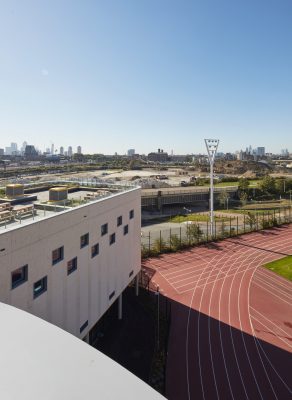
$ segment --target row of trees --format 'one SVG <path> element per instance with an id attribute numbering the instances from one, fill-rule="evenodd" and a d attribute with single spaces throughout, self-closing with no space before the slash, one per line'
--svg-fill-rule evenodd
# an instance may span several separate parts
<path id="1" fill-rule="evenodd" d="M 238 192 L 239 198 L 242 204 L 245 204 L 250 198 L 259 199 L 269 198 L 272 199 L 284 195 L 292 191 L 292 179 L 286 178 L 276 178 L 269 176 L 265 176 L 262 180 L 258 182 L 256 186 L 251 187 L 250 182 L 247 178 L 243 178 L 239 179 L 238 184 Z M 226 191 L 222 191 L 218 197 L 218 201 L 221 206 L 225 208 L 228 208 L 229 195 Z"/>

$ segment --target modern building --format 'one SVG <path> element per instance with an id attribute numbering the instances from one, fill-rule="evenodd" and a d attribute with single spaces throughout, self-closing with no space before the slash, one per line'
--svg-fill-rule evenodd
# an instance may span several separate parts
<path id="1" fill-rule="evenodd" d="M 62 145 L 60 148 L 60 155 L 64 155 L 64 148 Z"/>
<path id="2" fill-rule="evenodd" d="M 129 157 L 130 157 L 134 156 L 135 152 L 135 149 L 128 149 L 127 154 Z"/>
<path id="3" fill-rule="evenodd" d="M 69 400 L 92 399 L 160 400 L 165 398 L 138 378 L 102 353 L 59 328 L 23 311 L 0 302 L 0 318 L 2 325 L 5 329 L 1 329 L 0 336 L 0 371 L 1 377 L 0 398 L 4 400 L 12 399 L 33 400 L 49 400 L 56 399 Z"/>
<path id="4" fill-rule="evenodd" d="M 77 146 L 77 154 L 82 154 L 82 150 L 81 146 Z"/>
<path id="5" fill-rule="evenodd" d="M 4 154 L 4 149 L 2 148 L 0 148 L 0 156 L 3 156 Z"/>
<path id="6" fill-rule="evenodd" d="M 264 156 L 265 156 L 265 147 L 257 147 L 256 154 L 256 155 L 261 157 Z"/>
<path id="7" fill-rule="evenodd" d="M 158 151 L 157 152 L 153 152 L 148 154 L 148 161 L 157 162 L 167 162 L 169 158 L 168 155 L 168 153 L 163 151 L 162 149 L 158 149 Z"/>
<path id="8" fill-rule="evenodd" d="M 72 146 L 69 146 L 68 149 L 68 157 L 72 157 L 73 153 Z"/>
<path id="9" fill-rule="evenodd" d="M 24 156 L 29 159 L 31 158 L 35 158 L 38 154 L 34 146 L 32 145 L 26 145 L 24 153 Z"/>
<path id="10" fill-rule="evenodd" d="M 79 338 L 90 340 L 90 332 L 101 317 L 118 298 L 119 319 L 122 314 L 122 292 L 136 277 L 136 282 L 141 267 L 140 244 L 141 220 L 141 194 L 139 188 L 104 184 L 103 187 L 92 187 L 93 183 L 63 182 L 48 182 L 26 185 L 11 185 L 6 187 L 6 199 L 0 199 L 1 214 L 0 237 L 0 301 L 19 308 L 54 324 Z"/>

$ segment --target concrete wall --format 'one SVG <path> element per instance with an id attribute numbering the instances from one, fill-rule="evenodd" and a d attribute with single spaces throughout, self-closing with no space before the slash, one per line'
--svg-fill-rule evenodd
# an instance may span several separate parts
<path id="1" fill-rule="evenodd" d="M 116 194 L 112 197 L 103 199 L 56 215 L 10 231 L 0 234 L 0 301 L 27 311 L 48 321 L 66 330 L 79 337 L 83 337 L 106 311 L 140 270 L 141 266 L 140 252 L 141 212 L 141 195 L 139 189 L 134 189 L 128 192 Z M 28 281 L 11 290 L 11 272 L 28 263 Z M 33 284 L 44 276 L 48 279 L 47 291 L 35 299 L 33 297 Z M 64 245 L 64 259 L 52 266 L 52 251 Z M 67 276 L 67 262 L 74 257 L 78 257 L 78 269 Z M 80 249 L 80 238 L 84 233 L 89 233 L 89 245 Z M 99 242 L 99 254 L 91 259 L 91 247 Z M 101 236 L 101 227 L 103 223 L 108 223 L 108 234 Z M 113 245 L 109 245 L 109 237 L 111 233 L 116 233 L 116 241 Z M 123 224 L 117 228 L 117 219 L 119 215 L 123 215 Z M 129 224 L 129 233 L 125 236 L 123 230 L 125 224 Z M 80 328 L 88 319 L 88 326 L 80 334 Z M 133 219 L 129 219 L 129 212 L 133 208 L 135 214 Z M 109 295 L 115 290 L 115 296 L 109 301 Z M 133 275 L 128 277 L 133 269 Z"/>

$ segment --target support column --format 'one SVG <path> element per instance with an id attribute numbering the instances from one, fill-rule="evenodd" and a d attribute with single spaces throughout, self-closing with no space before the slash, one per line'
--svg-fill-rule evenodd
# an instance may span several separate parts
<path id="1" fill-rule="evenodd" d="M 89 331 L 83 339 L 83 341 L 87 343 L 88 344 L 90 344 L 89 335 Z"/>
<path id="2" fill-rule="evenodd" d="M 135 278 L 135 293 L 137 297 L 139 294 L 139 273 L 138 273 Z"/>
<path id="3" fill-rule="evenodd" d="M 121 320 L 122 320 L 122 292 L 118 298 L 118 319 Z"/>

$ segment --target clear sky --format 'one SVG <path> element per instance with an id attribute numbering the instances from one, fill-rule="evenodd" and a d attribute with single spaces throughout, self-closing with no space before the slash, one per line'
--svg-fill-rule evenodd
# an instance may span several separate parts
<path id="1" fill-rule="evenodd" d="M 205 137 L 220 138 L 220 151 L 234 151 L 250 144 L 254 147 L 266 146 L 267 151 L 277 152 L 286 147 L 292 152 L 292 0 L 287 0 L 13 0 L 0 0 L 0 147 L 8 146 L 12 142 L 35 144 L 42 150 L 53 142 L 55 147 L 81 144 L 84 152 L 125 153 L 130 147 L 142 154 L 159 148 L 179 154 L 205 152 L 203 141 Z"/>

